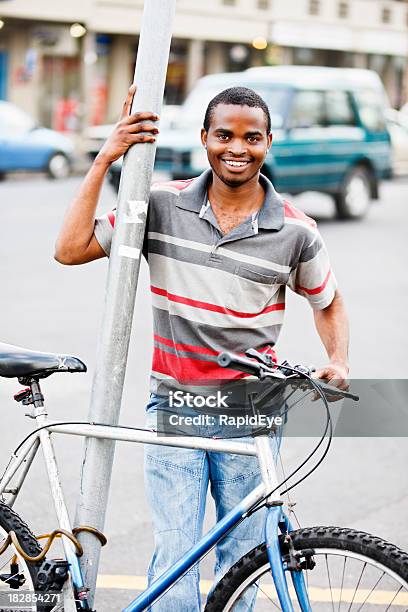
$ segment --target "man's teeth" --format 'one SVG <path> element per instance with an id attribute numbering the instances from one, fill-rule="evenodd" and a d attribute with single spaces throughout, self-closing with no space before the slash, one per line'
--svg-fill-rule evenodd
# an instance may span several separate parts
<path id="1" fill-rule="evenodd" d="M 236 161 L 224 160 L 226 164 L 232 166 L 237 167 L 241 167 L 247 164 L 249 162 L 243 161 Z"/>

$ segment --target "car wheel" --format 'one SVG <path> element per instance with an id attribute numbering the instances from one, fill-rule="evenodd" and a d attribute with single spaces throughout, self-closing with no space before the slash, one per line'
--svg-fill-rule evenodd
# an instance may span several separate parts
<path id="1" fill-rule="evenodd" d="M 49 159 L 47 166 L 47 171 L 50 178 L 57 179 L 62 179 L 68 177 L 70 173 L 71 169 L 71 165 L 69 160 L 66 155 L 60 152 L 56 152 Z"/>
<path id="2" fill-rule="evenodd" d="M 364 166 L 356 166 L 347 173 L 342 183 L 340 192 L 334 195 L 338 219 L 359 219 L 364 217 L 369 208 L 371 200 L 371 185 L 372 175 Z"/>

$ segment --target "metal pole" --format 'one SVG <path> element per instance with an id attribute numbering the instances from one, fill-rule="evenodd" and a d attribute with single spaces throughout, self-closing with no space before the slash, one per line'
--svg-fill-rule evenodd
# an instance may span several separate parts
<path id="1" fill-rule="evenodd" d="M 90 420 L 112 424 L 118 424 L 140 263 L 155 152 L 155 146 L 150 143 L 133 146 L 125 156 L 119 192 L 117 216 L 111 251 L 103 320 L 99 340 L 96 368 L 91 397 Z M 131 110 L 146 110 L 160 114 L 164 89 L 176 0 L 149 0 L 145 2 L 134 80 L 138 87 Z M 115 441 L 87 438 L 85 442 L 80 489 L 75 525 L 86 524 L 103 531 L 114 453 Z M 101 544 L 92 534 L 82 533 L 80 539 L 85 551 L 81 563 L 85 584 L 90 590 L 90 600 L 92 606 L 94 596 Z"/>

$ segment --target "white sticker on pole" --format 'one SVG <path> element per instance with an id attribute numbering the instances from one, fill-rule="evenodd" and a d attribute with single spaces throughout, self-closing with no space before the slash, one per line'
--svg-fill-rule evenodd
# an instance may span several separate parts
<path id="1" fill-rule="evenodd" d="M 147 213 L 147 202 L 143 201 L 135 200 L 128 200 L 127 205 L 128 205 L 128 209 L 124 217 L 124 223 L 134 223 L 141 224 L 145 221 L 139 216 Z"/>
<path id="2" fill-rule="evenodd" d="M 120 245 L 118 251 L 119 256 L 126 257 L 134 259 L 139 259 L 140 255 L 140 249 L 133 247 L 132 247 L 125 245 Z"/>

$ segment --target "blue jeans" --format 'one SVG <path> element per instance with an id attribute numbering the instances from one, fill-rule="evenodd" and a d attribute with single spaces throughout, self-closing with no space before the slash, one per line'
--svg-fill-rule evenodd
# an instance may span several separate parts
<path id="1" fill-rule="evenodd" d="M 166 570 L 202 537 L 207 489 L 210 482 L 212 496 L 215 502 L 217 522 L 260 483 L 261 479 L 257 457 L 145 444 L 145 485 L 150 506 L 155 538 L 155 550 L 148 571 L 149 584 Z M 216 582 L 244 555 L 263 541 L 264 510 L 259 510 L 236 527 L 218 543 L 215 549 L 216 558 L 215 571 Z M 156 603 L 149 609 L 153 612 L 198 612 L 202 609 L 199 585 L 199 568 L 197 564 Z M 147 407 L 147 428 L 156 428 L 156 410 L 168 406 L 167 398 L 153 395 Z M 248 590 L 242 610 L 252 610 L 256 595 L 256 589 Z M 272 440 L 276 451 L 279 444 Z"/>

